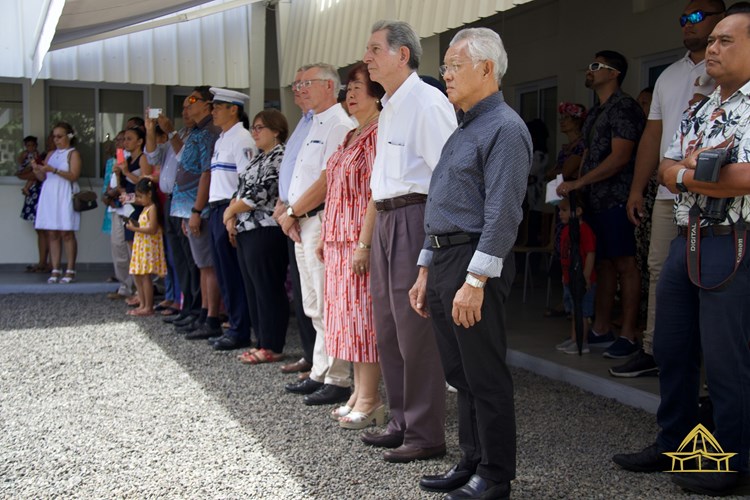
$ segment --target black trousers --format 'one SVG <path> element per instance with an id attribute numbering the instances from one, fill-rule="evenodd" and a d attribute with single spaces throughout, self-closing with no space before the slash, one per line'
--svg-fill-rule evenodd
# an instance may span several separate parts
<path id="1" fill-rule="evenodd" d="M 458 410 L 459 444 L 463 454 L 461 464 L 466 468 L 477 466 L 477 473 L 484 478 L 500 482 L 510 481 L 515 478 L 516 462 L 516 435 L 512 377 L 506 364 L 505 302 L 509 293 L 515 272 L 512 252 L 503 262 L 503 271 L 501 277 L 489 279 L 485 288 L 480 321 L 468 329 L 454 324 L 452 317 L 453 300 L 457 291 L 463 286 L 468 267 L 476 247 L 475 243 L 433 250 L 433 259 L 428 272 L 427 299 L 447 382 L 458 390 Z"/>
<path id="2" fill-rule="evenodd" d="M 292 283 L 293 299 L 293 306 L 300 334 L 301 342 L 304 354 L 304 358 L 307 362 L 312 363 L 316 334 L 312 321 L 305 313 L 303 304 L 300 277 L 296 260 L 295 247 L 294 241 L 287 237 L 287 249 L 289 264 L 290 275 Z"/>
<path id="3" fill-rule="evenodd" d="M 256 333 L 259 348 L 269 349 L 277 353 L 283 353 L 289 317 L 289 303 L 285 288 L 286 272 L 288 265 L 288 256 L 286 250 L 286 237 L 279 226 L 263 227 L 238 233 L 237 238 L 237 255 L 242 275 L 251 323 Z"/>
<path id="4" fill-rule="evenodd" d="M 202 301 L 200 289 L 200 272 L 193 259 L 188 239 L 182 232 L 182 218 L 170 216 L 165 216 L 165 234 L 172 251 L 173 261 L 183 297 L 181 314 L 200 314 Z M 168 213 L 170 202 L 165 205 L 165 213 Z"/>

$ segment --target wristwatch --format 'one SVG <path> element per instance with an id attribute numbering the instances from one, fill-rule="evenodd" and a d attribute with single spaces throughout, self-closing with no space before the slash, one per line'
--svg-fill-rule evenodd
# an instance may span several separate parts
<path id="1" fill-rule="evenodd" d="M 292 205 L 289 205 L 286 211 L 287 215 L 292 218 L 296 218 Z"/>
<path id="2" fill-rule="evenodd" d="M 683 193 L 689 192 L 688 191 L 688 190 L 684 184 L 683 181 L 684 176 L 687 170 L 687 168 L 683 168 L 678 171 L 678 172 L 676 180 L 676 186 L 679 191 Z"/>
<path id="3" fill-rule="evenodd" d="M 366 244 L 360 241 L 358 243 L 358 248 L 363 249 L 371 249 L 371 245 Z"/>
<path id="4" fill-rule="evenodd" d="M 198 208 L 192 207 L 191 209 L 191 213 L 197 214 L 201 214 L 202 212 L 203 211 L 196 209 Z"/>
<path id="5" fill-rule="evenodd" d="M 465 281 L 466 283 L 475 288 L 479 288 L 482 289 L 485 287 L 486 283 L 473 276 L 472 274 L 468 273 L 466 274 Z"/>

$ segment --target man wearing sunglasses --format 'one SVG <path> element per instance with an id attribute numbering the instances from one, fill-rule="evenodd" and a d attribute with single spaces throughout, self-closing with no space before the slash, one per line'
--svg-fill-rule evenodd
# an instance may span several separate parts
<path id="1" fill-rule="evenodd" d="M 632 181 L 636 147 L 644 126 L 645 119 L 641 107 L 634 99 L 623 92 L 620 87 L 626 75 L 628 67 L 625 57 L 614 51 L 605 50 L 598 53 L 586 72 L 585 85 L 595 91 L 599 101 L 590 111 L 583 126 L 582 132 L 586 147 L 583 157 L 579 179 L 562 183 L 558 188 L 557 193 L 565 197 L 573 190 L 583 189 L 586 196 L 586 206 L 589 222 L 596 235 L 596 271 L 598 279 L 595 301 L 595 320 L 588 338 L 589 347 L 607 347 L 604 356 L 610 358 L 625 358 L 637 352 L 638 314 L 640 294 L 640 274 L 635 261 L 636 246 L 633 225 L 628 221 L 625 208 Z M 614 342 L 611 317 L 618 279 L 620 284 L 623 313 L 623 323 L 620 337 Z"/>
<path id="2" fill-rule="evenodd" d="M 715 89 L 715 82 L 706 73 L 704 60 L 708 36 L 716 25 L 723 17 L 723 13 L 717 14 L 711 12 L 724 10 L 723 0 L 697 0 L 688 3 L 680 17 L 683 44 L 688 51 L 685 56 L 664 70 L 656 82 L 648 120 L 639 144 L 634 177 L 627 204 L 627 211 L 630 221 L 637 226 L 646 215 L 644 208 L 644 193 L 663 156 L 670 144 L 678 127 L 683 113 L 689 105 L 702 100 Z M 647 322 L 641 351 L 622 365 L 610 368 L 610 374 L 619 377 L 632 377 L 657 374 L 658 370 L 653 355 L 653 342 L 656 307 L 656 287 L 662 266 L 675 233 L 673 213 L 674 195 L 664 186 L 659 186 L 651 215 L 651 228 L 648 259 L 649 279 Z M 622 458 L 623 466 L 627 468 L 627 459 Z"/>

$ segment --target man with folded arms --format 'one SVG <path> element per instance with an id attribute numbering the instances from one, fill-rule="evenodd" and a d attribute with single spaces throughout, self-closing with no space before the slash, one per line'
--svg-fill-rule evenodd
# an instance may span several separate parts
<path id="1" fill-rule="evenodd" d="M 386 91 L 380 116 L 375 158 L 371 178 L 372 197 L 378 210 L 373 234 L 371 256 L 371 287 L 375 327 L 383 377 L 392 418 L 384 434 L 364 433 L 361 438 L 366 444 L 394 449 L 384 452 L 384 460 L 391 462 L 405 462 L 443 456 L 445 452 L 445 384 L 434 334 L 429 320 L 415 313 L 409 306 L 408 293 L 417 276 L 417 260 L 424 241 L 424 208 L 431 176 L 446 140 L 456 127 L 455 112 L 449 101 L 439 90 L 420 80 L 417 72 L 422 52 L 418 36 L 409 24 L 398 21 L 379 21 L 373 26 L 363 59 L 367 65 L 371 80 L 380 83 Z"/>
<path id="2" fill-rule="evenodd" d="M 499 35 L 486 27 L 461 30 L 452 40 L 441 68 L 450 102 L 459 107 L 459 126 L 446 143 L 432 177 L 425 214 L 424 229 L 428 236 L 419 259 L 419 277 L 410 292 L 411 306 L 423 317 L 431 316 L 446 379 L 458 392 L 459 442 L 463 458 L 446 474 L 423 477 L 419 485 L 425 490 L 449 492 L 445 499 L 472 498 L 510 498 L 510 482 L 515 476 L 516 437 L 512 379 L 506 361 L 505 304 L 515 273 L 512 249 L 522 217 L 522 205 L 532 158 L 531 138 L 523 121 L 505 102 L 499 85 L 507 69 L 507 55 Z"/>

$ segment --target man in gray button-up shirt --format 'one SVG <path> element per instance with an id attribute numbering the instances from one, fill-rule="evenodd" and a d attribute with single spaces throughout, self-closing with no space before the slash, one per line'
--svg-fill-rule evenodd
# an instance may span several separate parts
<path id="1" fill-rule="evenodd" d="M 446 143 L 431 180 L 425 214 L 426 245 L 419 258 L 420 269 L 419 278 L 410 292 L 411 305 L 419 314 L 431 316 L 447 381 L 458 390 L 460 462 L 446 474 L 423 477 L 419 484 L 425 489 L 452 492 L 444 498 L 509 498 L 511 481 L 515 476 L 515 425 L 512 379 L 505 361 L 506 347 L 504 304 L 510 290 L 515 270 L 511 251 L 522 216 L 522 205 L 532 158 L 531 140 L 524 122 L 504 101 L 498 85 L 507 67 L 507 57 L 500 37 L 488 28 L 464 29 L 452 40 L 441 68 L 450 101 L 461 109 L 459 126 Z"/>

